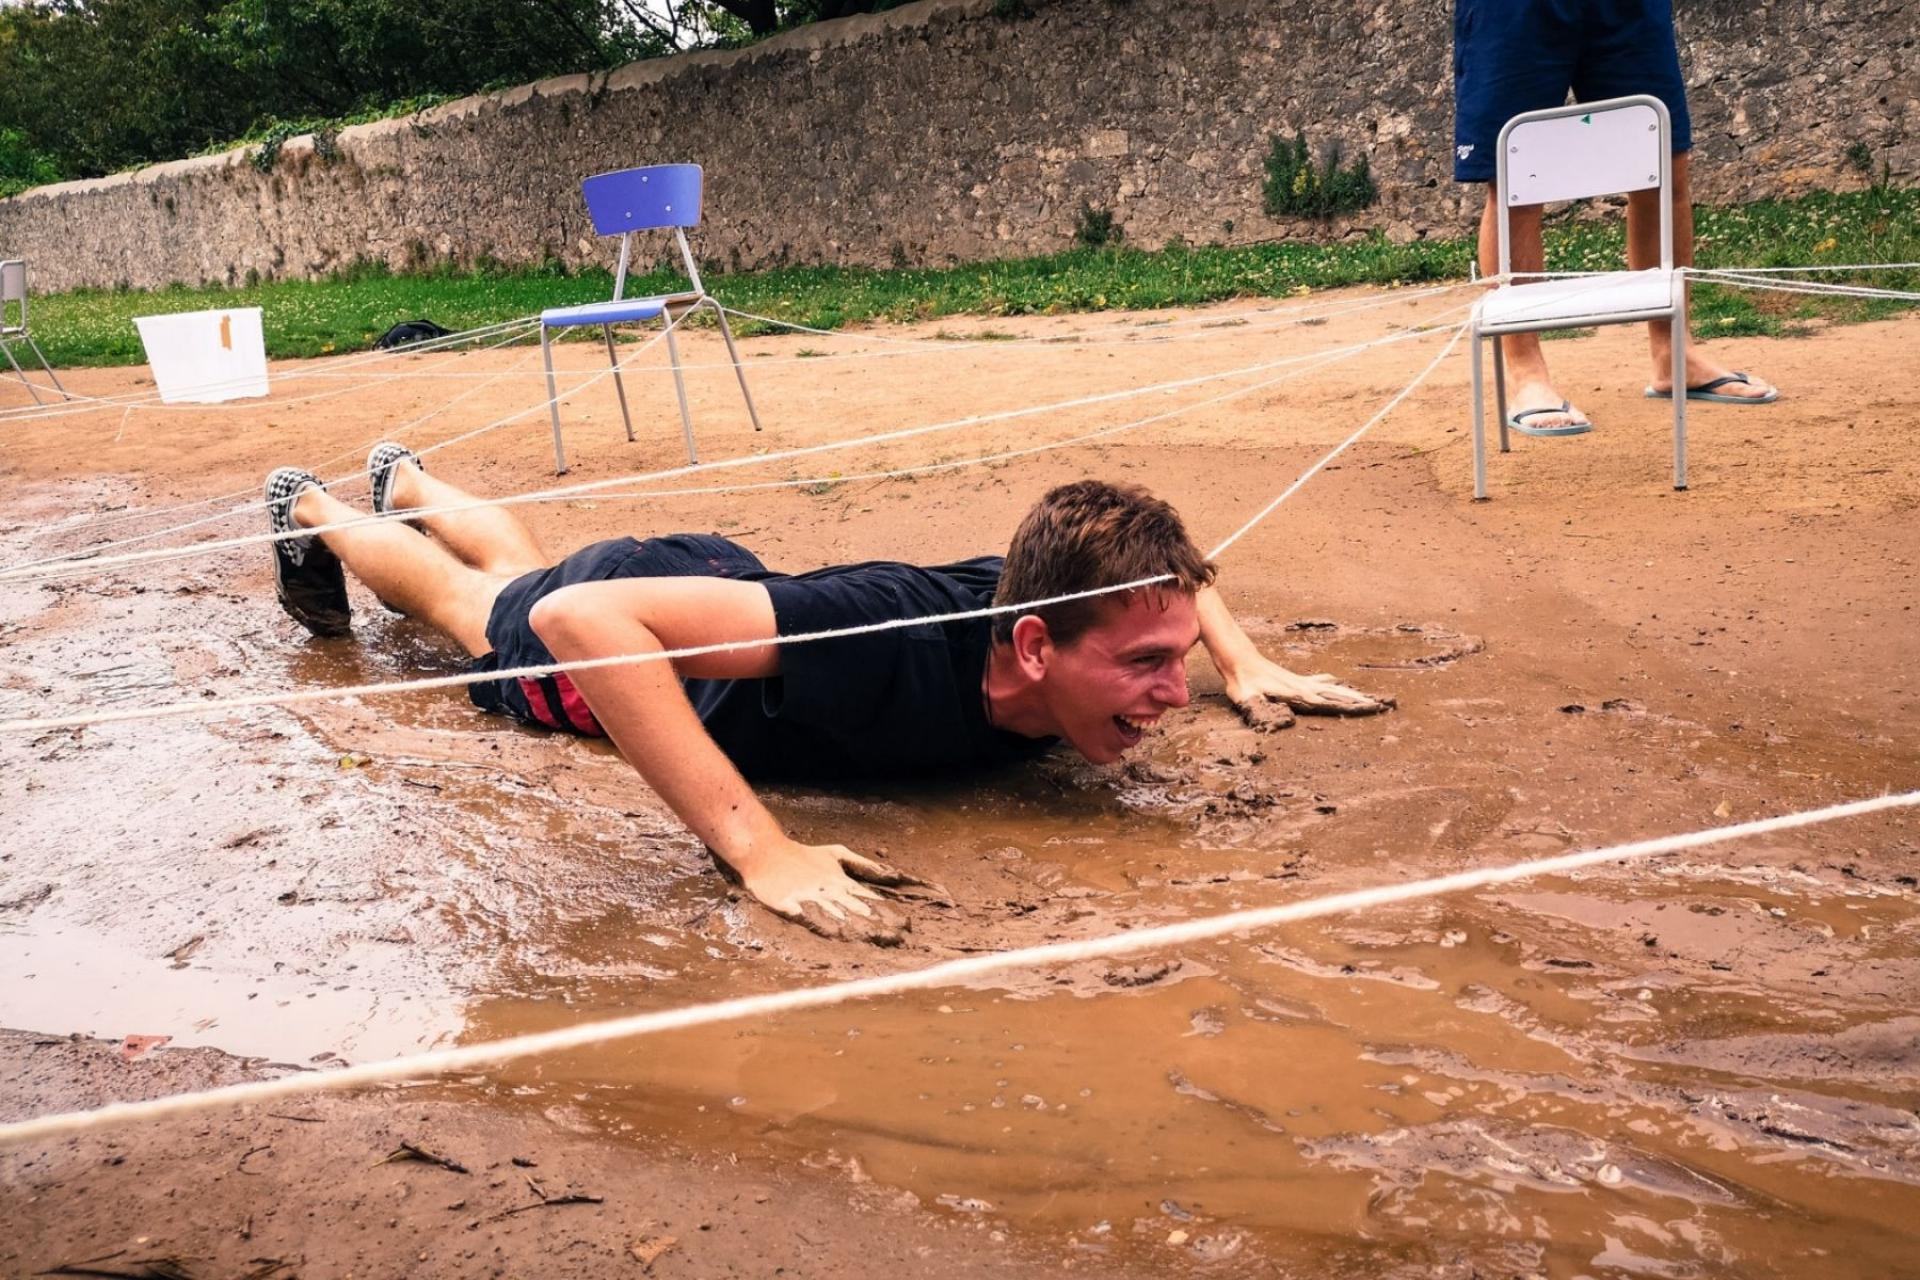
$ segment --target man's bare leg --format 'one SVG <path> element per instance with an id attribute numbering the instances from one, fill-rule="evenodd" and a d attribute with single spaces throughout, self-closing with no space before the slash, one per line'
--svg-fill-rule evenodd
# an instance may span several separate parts
<path id="1" fill-rule="evenodd" d="M 461 563 L 489 574 L 511 577 L 546 567 L 552 563 L 529 528 L 511 512 L 500 506 L 485 506 L 422 517 L 423 524 Z M 475 496 L 402 460 L 393 464 L 392 506 L 396 511 L 412 508 L 449 506 L 476 501 Z M 382 598 L 399 607 L 400 603 L 382 594 Z"/>
<path id="2" fill-rule="evenodd" d="M 1628 214 L 1628 264 L 1637 271 L 1660 266 L 1658 192 L 1650 189 L 1629 194 Z M 1674 265 L 1692 266 L 1694 239 L 1690 194 L 1690 153 L 1676 153 L 1673 158 L 1672 209 Z M 1671 325 L 1665 321 L 1649 322 L 1650 352 L 1653 364 L 1651 387 L 1662 392 L 1672 389 Z M 1708 356 L 1696 343 L 1689 341 L 1686 354 L 1687 385 L 1696 388 L 1733 372 Z M 1730 383 L 1716 389 L 1719 394 L 1756 399 L 1765 398 L 1773 389 L 1769 384 L 1751 375 L 1749 383 Z"/>
<path id="3" fill-rule="evenodd" d="M 1589 422 L 1577 408 L 1562 412 L 1560 406 L 1566 402 L 1553 383 L 1537 333 L 1508 334 L 1500 339 L 1507 368 L 1508 410 L 1511 415 L 1539 409 L 1524 419 L 1527 425 L 1538 428 L 1561 427 Z M 1544 264 L 1541 206 L 1525 206 L 1511 209 L 1509 220 L 1511 270 L 1517 275 L 1543 270 Z M 1478 235 L 1479 263 L 1482 274 L 1490 277 L 1499 273 L 1497 189 L 1489 183 Z"/>
<path id="4" fill-rule="evenodd" d="M 318 535 L 347 568 L 386 602 L 442 631 L 477 657 L 492 649 L 484 631 L 494 600 L 510 577 L 467 566 L 424 534 L 395 520 L 329 531 Z M 313 485 L 302 490 L 291 509 L 292 522 L 301 528 L 361 519 L 363 514 Z"/>

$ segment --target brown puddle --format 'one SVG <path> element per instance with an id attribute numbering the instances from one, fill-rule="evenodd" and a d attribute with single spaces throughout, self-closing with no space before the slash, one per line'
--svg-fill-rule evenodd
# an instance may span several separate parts
<path id="1" fill-rule="evenodd" d="M 1555 1272 L 1622 1244 L 1654 1275 L 1672 1267 L 1815 1267 L 1822 1233 L 1842 1228 L 1861 1275 L 1902 1266 L 1920 1169 L 1920 1126 L 1909 1109 L 1920 1080 L 1909 1074 L 1894 1105 L 1838 1081 L 1779 1083 L 1829 1055 L 1823 1036 L 1780 1054 L 1769 1083 L 1726 1068 L 1683 1075 L 1643 1070 L 1597 1021 L 1610 1002 L 1574 971 L 1534 973 L 1515 963 L 1523 949 L 1479 903 L 1456 905 L 1396 939 L 1342 942 L 1338 925 L 1107 971 L 1054 992 L 944 991 L 750 1026 L 677 1034 L 501 1070 L 496 1092 L 622 1133 L 773 1161 L 822 1163 L 952 1210 L 1040 1232 L 1079 1250 L 1224 1261 L 1246 1251 L 1301 1265 L 1325 1264 L 1347 1239 L 1501 1242 L 1539 1250 Z M 556 1024 L 552 1004 L 498 999 L 470 1007 L 468 1035 L 480 1040 Z M 1850 1028 L 1906 1049 L 1908 1071 L 1920 1018 Z M 617 999 L 575 1004 L 569 1017 L 629 1012 Z"/>
<path id="2" fill-rule="evenodd" d="M 918 908 L 906 948 L 883 953 L 827 944 L 733 901 L 694 845 L 608 750 L 491 724 L 451 693 L 0 740 L 0 795 L 15 833 L 0 862 L 0 1025 L 116 1038 L 139 1033 L 295 1064 L 356 1061 L 1352 889 L 1871 794 L 1914 776 L 1913 751 L 1837 717 L 1764 712 L 1746 690 L 1638 653 L 1566 595 L 1461 601 L 1441 592 L 1362 621 L 1256 620 L 1257 637 L 1276 658 L 1398 696 L 1395 715 L 1260 734 L 1237 722 L 1196 660 L 1196 703 L 1118 770 L 1067 762 L 944 788 L 771 793 L 794 834 L 883 851 L 951 889 L 956 906 Z M 1886 1276 L 1910 1270 L 1920 1184 L 1920 924 L 1910 823 L 1886 819 L 1279 930 L 1252 938 L 515 1063 L 435 1090 L 480 1107 L 528 1109 L 623 1144 L 821 1170 L 1059 1253 L 1162 1271 L 1433 1274 Z M 258 564 L 0 590 L 0 716 L 226 691 L 363 682 L 457 667 L 457 655 L 361 598 L 358 642 L 301 642 L 265 601 Z M 29 523 L 65 506 L 125 497 L 106 483 L 10 493 L 8 560 L 25 553 Z M 1567 657 L 1594 634 L 1613 646 L 1587 668 Z M 1449 509 L 1421 517 L 1455 539 L 1468 518 Z"/>

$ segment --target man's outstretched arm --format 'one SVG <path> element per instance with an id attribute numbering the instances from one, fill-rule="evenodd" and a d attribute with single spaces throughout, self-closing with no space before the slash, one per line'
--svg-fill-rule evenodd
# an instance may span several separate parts
<path id="1" fill-rule="evenodd" d="M 621 754 L 685 824 L 738 875 L 744 887 L 771 910 L 828 934 L 861 933 L 880 941 L 897 940 L 897 921 L 855 877 L 877 884 L 904 883 L 909 878 L 843 847 L 802 845 L 789 837 L 701 724 L 679 681 L 682 677 L 734 679 L 770 677 L 779 673 L 779 649 L 771 643 L 668 662 L 659 660 L 570 672 L 570 677 Z M 530 617 L 532 627 L 561 663 L 739 641 L 770 641 L 778 634 L 770 597 L 763 585 L 716 578 L 655 578 L 586 583 L 565 588 L 537 603 Z"/>
<path id="2" fill-rule="evenodd" d="M 1312 714 L 1365 715 L 1381 712 L 1395 705 L 1390 698 L 1376 698 L 1341 684 L 1328 674 L 1301 676 L 1264 657 L 1239 625 L 1214 587 L 1208 586 L 1197 593 L 1196 603 L 1202 643 L 1222 676 L 1228 698 L 1252 727 L 1269 730 L 1283 728 L 1293 723 L 1295 711 Z"/>

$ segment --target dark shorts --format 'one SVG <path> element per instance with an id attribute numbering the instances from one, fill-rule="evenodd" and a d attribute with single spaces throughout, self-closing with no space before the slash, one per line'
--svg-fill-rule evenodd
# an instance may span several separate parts
<path id="1" fill-rule="evenodd" d="M 1673 29 L 1671 0 L 1455 0 L 1454 64 L 1455 82 L 1455 180 L 1465 182 L 1494 182 L 1496 175 L 1495 153 L 1500 129 L 1516 114 L 1564 105 L 1569 91 L 1582 102 L 1646 93 L 1663 100 L 1671 117 L 1673 151 L 1678 154 L 1692 149 L 1690 121 Z"/>
<path id="2" fill-rule="evenodd" d="M 471 671 L 485 672 L 551 664 L 553 656 L 531 627 L 530 614 L 536 602 L 564 587 L 580 583 L 617 579 L 688 576 L 739 578 L 765 575 L 765 567 L 752 552 L 716 535 L 680 534 L 643 540 L 620 538 L 589 545 L 551 567 L 521 576 L 503 589 L 492 607 L 485 633 L 493 651 L 472 661 Z M 602 736 L 602 730 L 565 672 L 550 675 L 480 681 L 468 686 L 471 701 L 482 710 L 510 715 L 529 723 L 588 736 Z"/>

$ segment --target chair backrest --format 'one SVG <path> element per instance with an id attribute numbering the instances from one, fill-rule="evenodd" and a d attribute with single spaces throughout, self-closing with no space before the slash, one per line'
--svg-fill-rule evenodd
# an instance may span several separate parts
<path id="1" fill-rule="evenodd" d="M 698 224 L 701 215 L 702 169 L 698 164 L 677 164 L 634 168 L 595 175 L 584 180 L 581 187 L 596 231 L 603 236 L 621 235 L 613 298 L 623 298 L 634 231 L 672 227 L 685 269 L 696 294 L 704 292 L 684 229 Z"/>
<path id="2" fill-rule="evenodd" d="M 582 189 L 595 229 L 603 236 L 619 235 L 638 230 L 669 227 L 684 228 L 697 225 L 701 217 L 702 169 L 697 163 L 642 167 L 600 174 L 584 179 Z"/>
<path id="3" fill-rule="evenodd" d="M 0 329 L 10 332 L 18 330 L 24 331 L 27 323 L 27 303 L 26 264 L 24 260 L 0 261 Z M 7 310 L 18 303 L 19 312 L 17 321 L 11 320 Z"/>
<path id="4" fill-rule="evenodd" d="M 1672 268 L 1671 181 L 1671 123 L 1665 103 L 1647 94 L 1527 112 L 1510 120 L 1501 130 L 1497 151 L 1497 188 L 1500 273 L 1510 272 L 1508 213 L 1512 208 L 1660 188 L 1662 267 Z"/>

